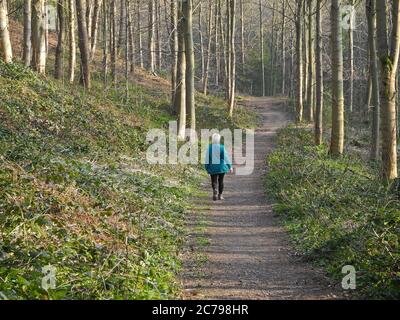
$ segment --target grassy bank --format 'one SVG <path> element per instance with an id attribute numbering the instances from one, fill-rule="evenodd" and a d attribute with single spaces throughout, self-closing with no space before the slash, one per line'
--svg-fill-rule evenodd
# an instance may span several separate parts
<path id="1" fill-rule="evenodd" d="M 0 62 L 0 292 L 2 298 L 17 299 L 163 299 L 176 297 L 180 290 L 175 277 L 180 265 L 178 257 L 184 238 L 183 224 L 192 196 L 198 192 L 199 181 L 203 178 L 203 172 L 198 168 L 178 165 L 150 166 L 146 163 L 145 152 L 148 146 L 145 137 L 149 128 L 167 128 L 168 122 L 174 119 L 173 111 L 169 104 L 169 92 L 153 85 L 131 85 L 128 102 L 123 93 L 112 89 L 104 90 L 100 82 L 94 82 L 94 89 L 85 93 L 77 86 L 68 86 L 39 76 L 19 65 L 5 65 Z M 198 96 L 199 115 L 213 114 L 209 122 L 200 117 L 199 126 L 206 128 L 221 128 L 251 125 L 251 116 L 241 110 L 233 120 L 226 120 L 226 109 L 222 100 Z M 42 268 L 49 265 L 56 268 L 56 288 L 44 290 L 41 282 L 47 279 Z"/>
<path id="2" fill-rule="evenodd" d="M 339 284 L 344 276 L 341 272 L 344 265 L 353 265 L 357 271 L 357 288 L 354 293 L 357 296 L 373 298 L 400 298 L 400 203 L 393 191 L 379 180 L 377 170 L 356 156 L 350 156 L 335 160 L 328 157 L 328 146 L 314 147 L 312 131 L 305 128 L 288 127 L 279 133 L 277 150 L 268 158 L 269 172 L 266 182 L 267 190 L 276 200 L 275 211 L 281 215 L 286 226 L 290 232 L 295 245 L 305 256 L 326 269 Z"/>

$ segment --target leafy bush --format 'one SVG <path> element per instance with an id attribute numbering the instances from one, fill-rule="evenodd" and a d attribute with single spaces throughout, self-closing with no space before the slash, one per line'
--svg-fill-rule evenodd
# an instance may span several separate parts
<path id="1" fill-rule="evenodd" d="M 305 128 L 291 126 L 281 131 L 278 138 L 278 148 L 268 159 L 269 172 L 266 182 L 267 188 L 276 200 L 275 211 L 282 215 L 295 243 L 308 258 L 319 263 L 337 280 L 342 278 L 341 268 L 346 265 L 353 265 L 357 271 L 357 294 L 364 297 L 383 298 L 400 298 L 400 202 L 390 187 L 384 185 L 378 178 L 376 169 L 355 156 L 333 160 L 328 155 L 327 145 L 317 147 L 312 144 L 313 134 Z"/>

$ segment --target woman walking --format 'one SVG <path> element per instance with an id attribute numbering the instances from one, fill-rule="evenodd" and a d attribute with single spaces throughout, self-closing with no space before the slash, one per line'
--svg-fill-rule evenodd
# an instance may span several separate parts
<path id="1" fill-rule="evenodd" d="M 227 152 L 225 148 L 221 143 L 221 136 L 218 134 L 214 134 L 212 137 L 212 143 L 209 147 L 207 153 L 205 161 L 205 168 L 210 175 L 212 184 L 213 192 L 213 201 L 224 200 L 223 196 L 224 188 L 224 178 L 227 173 L 233 173 L 232 163 Z"/>

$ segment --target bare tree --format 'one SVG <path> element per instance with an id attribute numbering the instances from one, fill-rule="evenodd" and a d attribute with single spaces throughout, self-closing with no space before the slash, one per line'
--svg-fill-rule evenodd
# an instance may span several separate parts
<path id="1" fill-rule="evenodd" d="M 343 53 L 342 38 L 341 15 L 341 0 L 331 0 L 331 36 L 332 58 L 332 124 L 331 141 L 330 152 L 332 156 L 339 156 L 343 154 L 344 148 L 344 104 L 343 81 Z"/>
<path id="2" fill-rule="evenodd" d="M 32 52 L 33 50 L 32 59 L 32 66 L 38 73 L 44 74 L 46 69 L 46 60 L 47 56 L 46 49 L 46 28 L 45 26 L 47 23 L 44 18 L 45 6 L 45 0 L 33 0 L 32 5 L 32 39 L 31 37 L 32 45 Z"/>
<path id="3" fill-rule="evenodd" d="M 91 85 L 90 70 L 90 56 L 89 52 L 90 48 L 88 34 L 85 11 L 84 0 L 76 0 L 77 18 L 78 25 L 79 43 L 80 52 L 81 60 L 81 83 L 86 89 L 90 89 Z"/>
<path id="4" fill-rule="evenodd" d="M 32 7 L 32 0 L 24 0 L 24 33 L 23 54 L 23 60 L 26 67 L 30 66 L 32 57 L 31 32 L 32 33 L 31 25 Z"/>
<path id="5" fill-rule="evenodd" d="M 64 49 L 63 51 L 64 45 L 64 28 L 65 24 L 64 17 L 64 11 L 65 9 L 64 4 L 64 0 L 58 0 L 57 2 L 57 6 L 58 28 L 58 36 L 56 52 L 55 66 L 54 77 L 57 79 L 61 79 L 63 75 L 63 55 Z"/>
<path id="6" fill-rule="evenodd" d="M 382 174 L 385 179 L 392 180 L 398 177 L 397 166 L 397 132 L 396 109 L 396 77 L 398 66 L 400 42 L 399 38 L 400 32 L 400 24 L 399 17 L 400 11 L 399 0 L 394 0 L 392 6 L 392 32 L 388 38 L 388 4 L 385 2 L 376 6 L 377 18 L 378 53 L 381 64 L 381 79 L 380 92 L 382 135 Z"/>

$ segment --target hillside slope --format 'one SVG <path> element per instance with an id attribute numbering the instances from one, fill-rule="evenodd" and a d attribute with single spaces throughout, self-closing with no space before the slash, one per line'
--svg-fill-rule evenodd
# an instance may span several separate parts
<path id="1" fill-rule="evenodd" d="M 96 81 L 91 92 L 86 93 L 76 86 L 66 87 L 57 82 L 38 76 L 28 69 L 18 65 L 6 65 L 0 62 L 0 293 L 7 298 L 20 299 L 127 299 L 170 298 L 180 292 L 175 277 L 180 263 L 177 257 L 184 239 L 183 225 L 189 197 L 196 192 L 202 173 L 201 168 L 180 166 L 149 166 L 145 160 L 146 143 L 145 136 L 149 128 L 166 128 L 168 121 L 175 119 L 168 103 L 169 93 L 151 85 L 135 85 L 130 87 L 130 101 L 124 101 L 123 94 L 113 90 L 104 90 Z M 199 123 L 201 127 L 233 127 L 250 125 L 255 117 L 240 109 L 234 121 L 227 120 L 224 103 L 220 99 L 198 96 Z M 56 289 L 43 289 L 43 284 L 50 283 L 45 266 L 55 267 Z"/>

